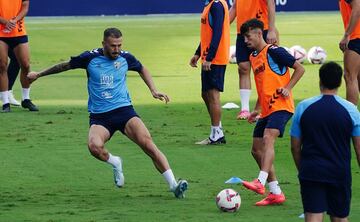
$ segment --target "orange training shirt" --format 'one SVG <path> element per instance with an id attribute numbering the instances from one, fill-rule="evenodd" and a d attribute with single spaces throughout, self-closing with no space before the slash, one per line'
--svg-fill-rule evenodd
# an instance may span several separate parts
<path id="1" fill-rule="evenodd" d="M 351 12 L 352 10 L 350 4 L 348 3 L 344 0 L 339 0 L 339 6 L 345 29 L 348 27 L 350 20 Z M 350 40 L 358 38 L 360 38 L 360 22 L 358 21 L 356 26 L 354 30 L 350 35 Z"/>
<path id="2" fill-rule="evenodd" d="M 263 22 L 264 24 L 264 30 L 268 30 L 269 26 L 267 1 L 265 0 L 236 0 L 236 6 L 237 28 L 237 33 L 240 33 L 240 29 L 241 25 L 247 21 L 247 20 L 255 18 Z"/>
<path id="3" fill-rule="evenodd" d="M 212 64 L 219 65 L 225 65 L 228 63 L 229 59 L 230 37 L 230 29 L 229 14 L 228 7 L 227 3 L 223 0 L 215 0 L 221 2 L 223 6 L 224 10 L 224 18 L 222 30 L 222 34 L 216 54 L 213 60 L 212 59 Z M 208 20 L 211 6 L 215 2 L 213 1 L 205 7 L 201 16 L 201 47 L 200 45 L 201 51 L 201 61 L 204 62 L 212 39 L 213 32 Z"/>
<path id="4" fill-rule="evenodd" d="M 257 91 L 259 102 L 261 106 L 261 118 L 265 117 L 276 111 L 284 110 L 289 112 L 294 113 L 294 105 L 292 93 L 287 97 L 282 97 L 277 89 L 284 87 L 289 83 L 290 79 L 290 72 L 288 67 L 286 68 L 286 72 L 281 75 L 274 72 L 269 65 L 268 54 L 268 50 L 271 45 L 272 44 L 268 44 L 262 51 L 257 54 L 254 51 L 250 56 L 250 60 L 256 84 Z"/>
<path id="5" fill-rule="evenodd" d="M 17 16 L 21 10 L 22 6 L 23 0 L 0 0 L 0 17 L 5 18 L 3 19 L 9 20 Z M 1 24 L 0 25 L 0 37 L 13 37 L 22 36 L 26 35 L 26 32 L 24 20 L 23 18 L 22 20 L 18 21 L 15 28 L 10 32 L 5 34 L 4 29 L 5 31 L 5 25 Z"/>

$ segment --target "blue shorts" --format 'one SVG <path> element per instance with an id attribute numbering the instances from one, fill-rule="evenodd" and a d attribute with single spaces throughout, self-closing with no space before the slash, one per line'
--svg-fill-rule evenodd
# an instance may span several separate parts
<path id="1" fill-rule="evenodd" d="M 204 71 L 202 68 L 201 72 L 202 92 L 204 92 L 212 89 L 216 89 L 220 91 L 221 92 L 223 92 L 224 88 L 224 82 L 226 67 L 226 65 L 213 65 L 212 63 L 211 68 L 211 70 L 209 71 Z"/>
<path id="2" fill-rule="evenodd" d="M 126 124 L 131 118 L 135 117 L 139 117 L 138 115 L 133 108 L 133 106 L 124 106 L 126 107 L 122 107 L 103 113 L 90 113 L 89 120 L 89 122 L 90 126 L 96 124 L 96 125 L 100 125 L 104 127 L 108 130 L 110 134 L 110 139 L 115 132 L 115 131 L 120 130 L 124 135 L 125 133 L 125 128 Z"/>
<path id="3" fill-rule="evenodd" d="M 237 63 L 249 61 L 249 57 L 250 55 L 254 50 L 247 47 L 244 36 L 240 35 L 242 34 L 237 34 L 236 45 L 236 55 Z M 263 33 L 263 37 L 266 41 L 266 39 L 268 31 L 264 29 Z"/>
<path id="4" fill-rule="evenodd" d="M 354 51 L 360 55 L 360 39 L 358 38 L 356 39 L 350 40 L 348 44 L 348 49 Z"/>
<path id="5" fill-rule="evenodd" d="M 14 49 L 17 45 L 25 43 L 29 42 L 28 41 L 28 36 L 26 35 L 22 36 L 14 37 L 0 37 L 0 41 L 1 41 L 5 42 L 8 46 L 10 50 Z"/>
<path id="6" fill-rule="evenodd" d="M 327 212 L 327 214 L 334 217 L 343 218 L 348 217 L 350 209 L 351 193 L 351 183 L 337 184 L 304 180 L 300 179 L 300 185 L 303 207 L 305 213 L 320 213 Z"/>
<path id="7" fill-rule="evenodd" d="M 280 133 L 279 137 L 283 137 L 283 135 L 287 123 L 292 116 L 293 114 L 287 111 L 281 110 L 282 111 L 277 111 L 264 118 L 260 118 L 257 122 L 253 132 L 253 137 L 258 138 L 262 138 L 264 133 L 264 130 L 267 128 L 274 129 L 278 129 Z"/>

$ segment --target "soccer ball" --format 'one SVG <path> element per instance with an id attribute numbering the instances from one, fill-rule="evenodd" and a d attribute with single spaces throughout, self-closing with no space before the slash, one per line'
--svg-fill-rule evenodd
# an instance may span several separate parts
<path id="1" fill-rule="evenodd" d="M 230 46 L 229 55 L 229 63 L 234 64 L 236 64 L 237 63 L 236 58 L 236 47 L 237 46 L 234 45 Z"/>
<path id="2" fill-rule="evenodd" d="M 235 212 L 240 208 L 241 202 L 241 198 L 239 194 L 239 193 L 232 189 L 223 189 L 225 190 L 220 191 L 216 197 L 216 204 L 219 209 L 224 212 Z"/>
<path id="3" fill-rule="evenodd" d="M 295 45 L 290 48 L 290 53 L 299 63 L 303 63 L 306 58 L 307 54 L 306 50 L 302 47 L 299 45 Z"/>
<path id="4" fill-rule="evenodd" d="M 308 55 L 307 57 L 309 62 L 313 64 L 323 64 L 325 61 L 327 56 L 326 51 L 322 48 L 318 46 L 314 46 L 308 51 Z"/>

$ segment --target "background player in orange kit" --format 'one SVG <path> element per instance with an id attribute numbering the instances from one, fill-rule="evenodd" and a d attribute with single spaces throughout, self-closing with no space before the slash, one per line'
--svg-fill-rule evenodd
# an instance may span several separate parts
<path id="1" fill-rule="evenodd" d="M 190 62 L 190 66 L 197 67 L 197 62 L 201 57 L 202 67 L 201 71 L 202 91 L 202 97 L 206 105 L 211 121 L 211 129 L 209 137 L 195 144 L 208 145 L 222 144 L 226 142 L 221 123 L 221 115 L 220 92 L 223 92 L 226 66 L 229 60 L 230 36 L 230 27 L 228 5 L 225 0 L 206 0 L 204 9 L 201 18 L 201 42 Z"/>
<path id="2" fill-rule="evenodd" d="M 3 103 L 2 112 L 10 112 L 10 107 L 8 91 L 8 77 L 7 73 L 8 59 L 8 53 L 9 49 L 13 51 L 21 68 L 21 75 L 20 79 L 22 87 L 22 107 L 30 110 L 31 111 L 38 111 L 38 108 L 30 101 L 30 83 L 26 76 L 30 71 L 30 56 L 28 40 L 26 32 L 24 20 L 29 8 L 29 0 L 12 0 L 10 1 L 0 1 L 0 93 Z"/>
<path id="3" fill-rule="evenodd" d="M 275 5 L 274 0 L 235 0 L 229 12 L 230 18 L 230 22 L 232 23 L 236 16 L 237 29 L 236 52 L 236 57 L 238 66 L 239 82 L 240 95 L 241 105 L 241 109 L 237 116 L 237 119 L 247 119 L 250 114 L 249 102 L 251 93 L 251 85 L 250 70 L 251 68 L 249 60 L 249 56 L 253 50 L 247 47 L 244 41 L 244 37 L 240 34 L 240 28 L 243 23 L 250 19 L 254 18 L 258 19 L 264 23 L 264 28 L 263 37 L 267 43 L 272 44 L 278 44 L 277 31 L 275 27 Z"/>
<path id="4" fill-rule="evenodd" d="M 344 52 L 344 75 L 346 86 L 346 99 L 356 105 L 358 104 L 359 97 L 360 65 L 360 21 L 360 0 L 339 0 L 339 4 L 340 10 L 342 17 L 344 23 L 345 31 L 344 35 L 339 44 L 340 49 Z"/>

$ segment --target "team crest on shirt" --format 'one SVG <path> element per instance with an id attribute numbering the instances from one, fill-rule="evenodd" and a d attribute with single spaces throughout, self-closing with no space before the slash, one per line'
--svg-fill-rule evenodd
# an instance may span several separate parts
<path id="1" fill-rule="evenodd" d="M 114 63 L 114 67 L 117 69 L 119 69 L 121 65 L 121 62 L 119 61 L 115 61 Z"/>

